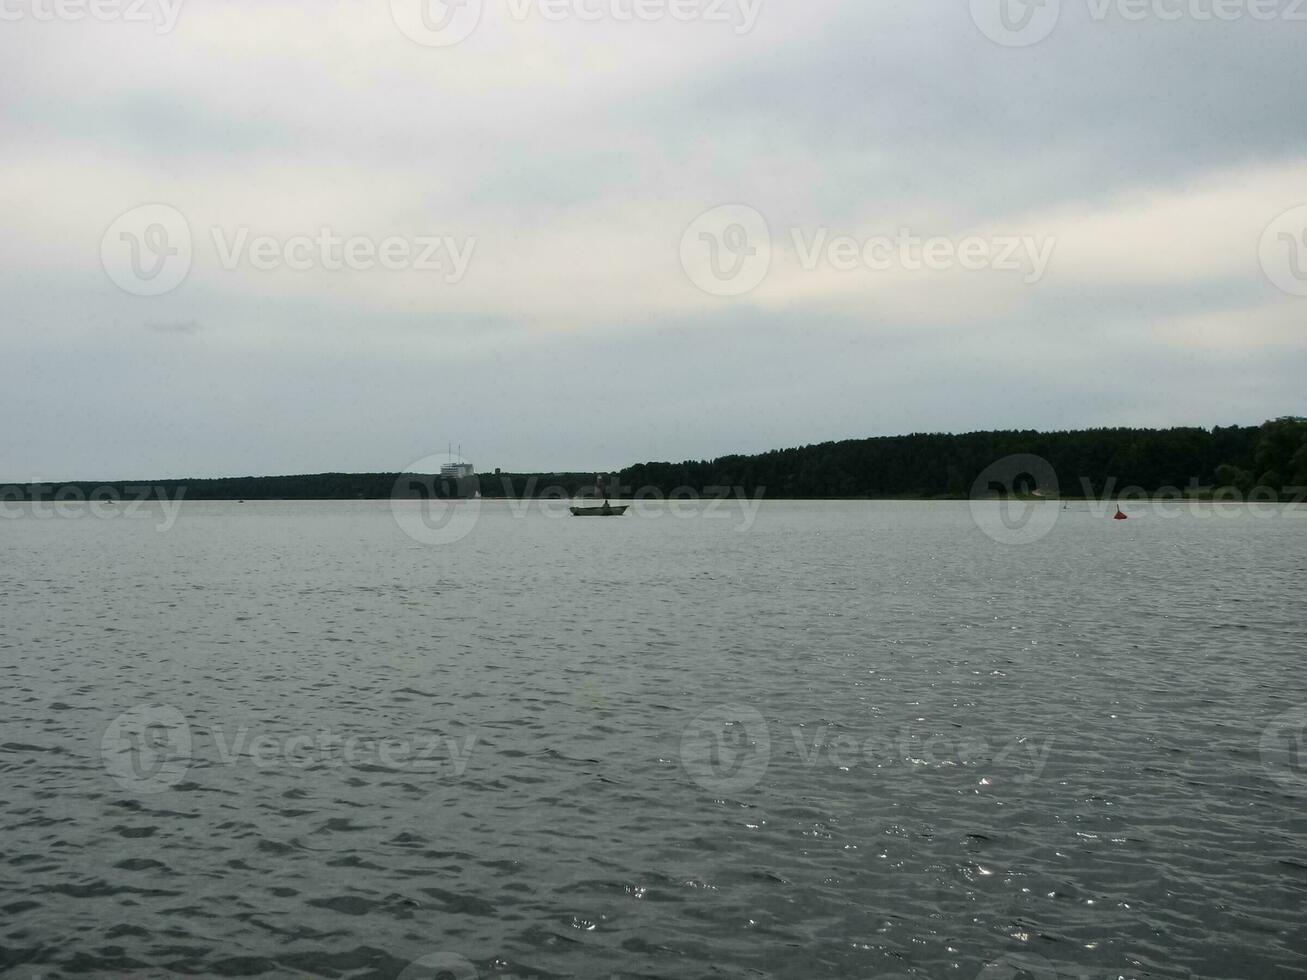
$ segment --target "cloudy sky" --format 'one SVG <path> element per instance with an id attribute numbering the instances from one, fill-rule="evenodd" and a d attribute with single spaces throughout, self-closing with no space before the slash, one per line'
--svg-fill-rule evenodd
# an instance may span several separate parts
<path id="1" fill-rule="evenodd" d="M 4 0 L 0 5 L 0 482 L 397 470 L 454 442 L 482 469 L 590 469 L 911 431 L 1244 423 L 1307 410 L 1307 7 L 1288 0 L 1088 0 L 902 0 L 463 0 L 127 0 Z"/>

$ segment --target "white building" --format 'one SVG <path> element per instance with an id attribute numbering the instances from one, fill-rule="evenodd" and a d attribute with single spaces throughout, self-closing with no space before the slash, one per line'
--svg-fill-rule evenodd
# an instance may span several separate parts
<path id="1" fill-rule="evenodd" d="M 472 477 L 475 473 L 473 464 L 466 462 L 459 462 L 442 465 L 440 474 L 442 478 L 453 479 L 462 479 Z"/>

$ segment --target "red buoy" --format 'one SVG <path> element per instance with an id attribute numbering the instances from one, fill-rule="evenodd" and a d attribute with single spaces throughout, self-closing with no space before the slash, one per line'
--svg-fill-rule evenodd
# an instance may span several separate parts
<path id="1" fill-rule="evenodd" d="M 1122 512 L 1118 505 L 1118 507 L 1113 519 L 1116 520 L 1127 520 L 1129 516 Z"/>

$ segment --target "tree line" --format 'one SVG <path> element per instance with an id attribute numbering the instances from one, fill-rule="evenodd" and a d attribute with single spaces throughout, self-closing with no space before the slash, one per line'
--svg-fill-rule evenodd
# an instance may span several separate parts
<path id="1" fill-rule="evenodd" d="M 1227 487 L 1246 494 L 1259 487 L 1289 496 L 1291 487 L 1307 487 L 1307 417 L 1281 417 L 1258 426 L 1166 429 L 1106 428 L 1059 432 L 993 431 L 958 434 L 917 434 L 842 441 L 699 461 L 641 463 L 602 478 L 610 495 L 628 497 L 638 491 L 668 495 L 684 490 L 707 496 L 728 487 L 772 498 L 966 498 L 987 468 L 1008 456 L 1029 455 L 1048 461 L 1062 496 L 1111 494 L 1129 486 L 1153 493 L 1172 487 L 1208 494 Z M 429 474 L 324 474 L 291 476 L 0 486 L 4 499 L 85 499 L 109 487 L 125 498 L 147 486 L 175 498 L 198 500 L 320 500 L 482 496 L 488 498 L 596 495 L 595 473 L 502 473 L 498 471 L 456 481 Z"/>
<path id="2" fill-rule="evenodd" d="M 728 456 L 709 461 L 653 462 L 630 467 L 620 473 L 622 484 L 671 491 L 676 488 L 741 487 L 749 494 L 762 489 L 769 498 L 965 498 L 986 469 L 1005 457 L 1028 454 L 1048 461 L 1062 495 L 1100 495 L 1131 486 L 1152 493 L 1171 487 L 1209 492 L 1228 486 L 1246 493 L 1259 486 L 1282 494 L 1290 486 L 1307 486 L 1307 418 L 1284 417 L 1256 426 L 1157 429 L 1105 428 L 1063 432 L 991 431 L 960 434 L 918 434 L 823 443 L 753 455 Z"/>

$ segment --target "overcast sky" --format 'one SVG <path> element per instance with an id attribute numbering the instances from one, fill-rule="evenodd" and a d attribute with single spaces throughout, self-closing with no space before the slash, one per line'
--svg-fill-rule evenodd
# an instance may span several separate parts
<path id="1" fill-rule="evenodd" d="M 469 0 L 459 9 L 417 0 L 141 0 L 119 10 L 112 1 L 3 0 L 0 7 L 0 482 L 399 470 L 453 442 L 481 469 L 597 469 L 911 431 L 1249 423 L 1307 408 L 1307 208 L 1307 19 L 1291 0 L 1221 0 L 1221 20 L 1209 0 L 1065 0 L 1030 9 L 1013 0 L 645 0 Z M 905 238 L 935 241 L 930 261 Z"/>

